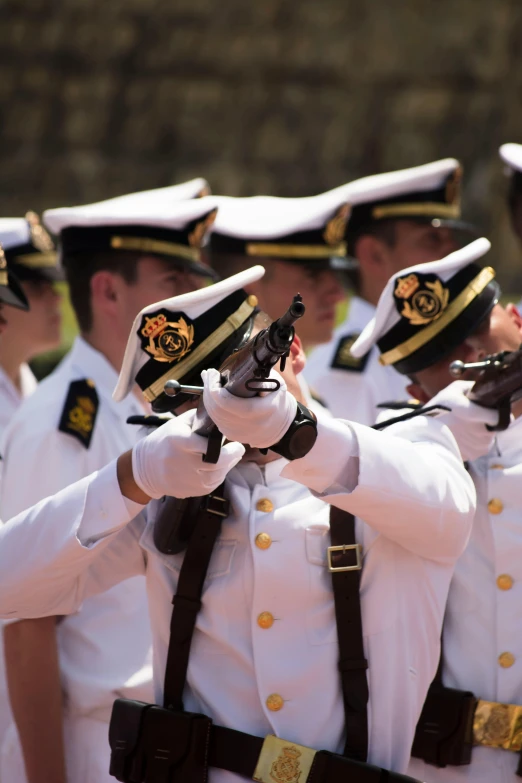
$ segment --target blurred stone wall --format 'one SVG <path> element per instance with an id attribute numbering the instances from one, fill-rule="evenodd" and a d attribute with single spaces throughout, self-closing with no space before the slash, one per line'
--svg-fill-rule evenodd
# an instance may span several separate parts
<path id="1" fill-rule="evenodd" d="M 314 194 L 362 175 L 415 165 L 450 155 L 460 158 L 465 165 L 464 209 L 494 241 L 494 262 L 500 266 L 505 287 L 522 293 L 522 253 L 511 235 L 504 203 L 506 182 L 496 150 L 503 141 L 522 141 L 521 70 L 522 4 L 516 0 L 371 0 L 260 0 L 45 0 L 0 0 L 2 43 L 0 50 L 0 214 L 19 215 L 27 210 L 97 200 L 129 191 L 165 185 L 200 175 L 208 178 L 214 191 L 238 195 L 265 193 L 290 196 Z"/>

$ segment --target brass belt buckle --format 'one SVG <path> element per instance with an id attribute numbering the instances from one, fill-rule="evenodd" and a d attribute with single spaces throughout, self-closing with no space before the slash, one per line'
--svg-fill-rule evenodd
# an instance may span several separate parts
<path id="1" fill-rule="evenodd" d="M 475 711 L 473 727 L 474 744 L 519 752 L 522 748 L 522 706 L 479 700 Z"/>
<path id="2" fill-rule="evenodd" d="M 253 776 L 253 780 L 259 783 L 306 783 L 310 771 L 315 757 L 316 751 L 310 748 L 282 739 L 270 734 L 265 737 Z"/>
<path id="3" fill-rule="evenodd" d="M 362 546 L 359 544 L 352 544 L 350 545 L 330 546 L 327 550 L 327 562 L 329 571 L 333 573 L 338 572 L 360 570 L 362 569 Z M 347 550 L 355 550 L 356 558 L 356 564 L 348 566 L 335 566 L 332 561 L 332 552 L 340 552 L 344 555 Z"/>

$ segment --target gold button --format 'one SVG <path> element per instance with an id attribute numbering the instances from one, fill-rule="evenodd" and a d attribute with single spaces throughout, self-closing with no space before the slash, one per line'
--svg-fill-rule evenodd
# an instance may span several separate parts
<path id="1" fill-rule="evenodd" d="M 498 463 L 495 463 L 490 465 L 490 469 L 496 470 L 497 469 L 503 469 L 504 467 L 503 465 Z"/>
<path id="2" fill-rule="evenodd" d="M 274 620 L 274 616 L 269 612 L 263 612 L 257 617 L 257 622 L 260 627 L 264 629 L 268 629 L 272 627 Z"/>
<path id="3" fill-rule="evenodd" d="M 247 304 L 252 307 L 256 307 L 258 303 L 258 298 L 254 295 L 249 295 L 247 298 Z"/>
<path id="4" fill-rule="evenodd" d="M 283 698 L 278 694 L 270 694 L 266 700 L 266 704 L 269 710 L 274 712 L 281 710 L 284 704 Z"/>
<path id="5" fill-rule="evenodd" d="M 262 532 L 257 535 L 255 539 L 255 543 L 257 547 L 263 550 L 267 549 L 271 546 L 272 540 L 270 535 Z"/>
<path id="6" fill-rule="evenodd" d="M 498 658 L 499 665 L 503 668 L 510 668 L 515 662 L 515 658 L 513 654 L 509 652 L 503 652 Z"/>
<path id="7" fill-rule="evenodd" d="M 502 590 L 510 590 L 513 585 L 513 579 L 510 575 L 506 574 L 502 574 L 498 576 L 496 581 L 498 588 Z"/>
<path id="8" fill-rule="evenodd" d="M 502 501 L 497 498 L 492 498 L 488 503 L 488 509 L 491 514 L 498 514 L 502 512 L 504 507 Z"/>
<path id="9" fill-rule="evenodd" d="M 268 513 L 273 511 L 274 507 L 273 503 L 267 498 L 263 498 L 258 501 L 256 505 L 256 510 L 263 512 Z"/>

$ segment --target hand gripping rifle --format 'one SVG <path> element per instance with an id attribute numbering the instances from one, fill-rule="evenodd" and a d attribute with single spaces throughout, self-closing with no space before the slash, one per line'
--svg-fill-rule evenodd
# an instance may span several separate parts
<path id="1" fill-rule="evenodd" d="M 499 420 L 496 426 L 492 427 L 486 425 L 488 430 L 505 430 L 509 426 L 510 420 L 512 403 L 522 398 L 522 346 L 516 351 L 503 351 L 486 357 L 481 361 L 470 363 L 465 363 L 459 360 L 450 363 L 450 373 L 457 378 L 465 375 L 466 379 L 474 379 L 475 382 L 468 395 L 472 401 L 487 408 L 497 409 L 499 413 Z"/>
<path id="2" fill-rule="evenodd" d="M 233 352 L 219 368 L 222 384 L 230 393 L 243 398 L 253 397 L 262 392 L 274 392 L 281 386 L 276 379 L 269 378 L 271 369 L 280 361 L 283 371 L 295 334 L 294 323 L 304 315 L 305 309 L 301 296 L 297 293 L 287 312 L 268 327 L 260 331 L 243 346 Z M 202 498 L 190 498 L 181 500 L 167 496 L 161 500 L 154 527 L 154 542 L 159 551 L 165 554 L 175 554 L 184 550 L 193 531 L 193 521 L 202 503 Z M 201 396 L 195 419 L 194 431 L 209 438 L 207 451 L 202 460 L 215 464 L 219 460 L 223 436 L 206 411 Z M 178 394 L 202 395 L 203 387 L 183 385 L 171 379 L 165 383 L 164 391 L 167 396 L 174 397 Z"/>
<path id="3" fill-rule="evenodd" d="M 301 296 L 297 294 L 286 313 L 268 327 L 259 332 L 242 347 L 233 352 L 224 362 L 219 370 L 223 387 L 235 396 L 245 398 L 257 396 L 261 392 L 273 392 L 279 390 L 280 384 L 276 379 L 269 378 L 271 369 L 281 360 L 281 370 L 283 370 L 295 335 L 294 323 L 304 315 L 305 309 Z M 203 457 L 203 461 L 215 464 L 219 458 L 222 442 L 222 435 L 206 411 L 201 397 L 194 424 L 194 431 L 209 438 L 207 452 Z M 185 386 L 171 380 L 166 382 L 164 389 L 166 396 L 175 396 L 179 393 L 202 394 L 203 387 Z"/>

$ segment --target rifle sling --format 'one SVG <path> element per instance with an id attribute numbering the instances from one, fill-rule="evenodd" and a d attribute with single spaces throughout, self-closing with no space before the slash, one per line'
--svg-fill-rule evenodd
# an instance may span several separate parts
<path id="1" fill-rule="evenodd" d="M 213 493 L 204 498 L 194 521 L 194 530 L 188 545 L 179 575 L 177 590 L 173 602 L 164 686 L 164 706 L 176 710 L 183 710 L 183 694 L 188 666 L 191 642 L 198 613 L 201 607 L 201 595 L 214 544 L 219 534 L 223 518 L 228 515 L 228 501 L 223 498 L 224 484 Z M 361 569 L 331 572 L 339 646 L 339 665 L 346 724 L 346 739 L 343 756 L 363 762 L 367 759 L 368 739 L 367 712 L 368 690 L 366 674 L 367 662 L 364 656 L 362 623 L 359 591 Z M 348 547 L 345 551 L 331 552 L 332 564 L 335 568 L 354 565 L 355 523 L 353 515 L 331 506 L 330 516 L 331 547 Z M 257 742 L 251 741 L 257 752 Z"/>

